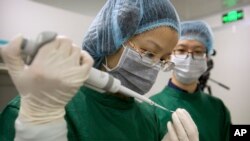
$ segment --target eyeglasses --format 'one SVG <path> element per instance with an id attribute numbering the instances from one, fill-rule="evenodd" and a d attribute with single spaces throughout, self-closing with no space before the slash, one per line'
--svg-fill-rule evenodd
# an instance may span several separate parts
<path id="1" fill-rule="evenodd" d="M 173 69 L 175 65 L 174 63 L 168 60 L 166 60 L 158 59 L 154 58 L 155 54 L 149 51 L 142 51 L 135 47 L 133 43 L 131 42 L 129 42 L 130 46 L 127 46 L 132 49 L 139 54 L 139 55 L 141 59 L 142 63 L 150 67 L 155 67 L 159 68 L 163 71 L 168 71 Z M 125 47 L 128 47 L 124 45 L 122 45 Z"/>
<path id="2" fill-rule="evenodd" d="M 188 55 L 191 54 L 193 59 L 196 60 L 200 60 L 206 58 L 206 53 L 207 52 L 198 50 L 196 51 L 191 51 L 191 52 L 187 50 L 183 49 L 175 49 L 177 50 L 173 50 L 173 53 L 176 58 L 184 59 L 188 58 Z"/>

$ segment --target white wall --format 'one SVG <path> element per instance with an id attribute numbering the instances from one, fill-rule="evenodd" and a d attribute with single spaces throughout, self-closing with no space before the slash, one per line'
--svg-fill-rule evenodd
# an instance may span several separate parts
<path id="1" fill-rule="evenodd" d="M 77 45 L 81 46 L 82 42 L 83 36 L 88 27 L 93 19 L 93 17 L 86 16 L 75 13 L 68 11 L 52 7 L 28 0 L 0 0 L 0 38 L 9 40 L 18 33 L 22 33 L 24 36 L 32 38 L 36 37 L 36 35 L 42 31 L 47 30 L 54 31 L 60 34 L 62 34 L 70 37 Z"/>
<path id="2" fill-rule="evenodd" d="M 212 26 L 214 33 L 215 37 L 215 41 L 214 46 L 217 52 L 217 56 L 213 57 L 214 63 L 214 68 L 211 72 L 211 78 L 212 78 L 230 87 L 230 91 L 226 90 L 218 85 L 210 81 L 207 82 L 212 88 L 212 92 L 214 96 L 221 98 L 229 109 L 230 110 L 233 124 L 250 124 L 250 61 L 250 43 L 249 45 L 250 37 L 250 6 L 246 6 L 248 7 L 243 7 L 245 14 L 244 20 L 237 22 L 224 25 L 221 22 L 221 15 L 224 13 L 220 13 L 204 19 L 202 19 L 206 21 Z M 157 79 L 156 83 L 147 95 L 148 96 L 152 95 L 161 90 L 167 83 L 172 73 L 160 73 Z"/>
<path id="3" fill-rule="evenodd" d="M 237 22 L 225 25 L 219 24 L 221 14 L 215 15 L 206 19 L 213 27 L 215 35 L 215 48 L 218 53 L 214 58 L 215 66 L 214 70 L 212 70 L 212 74 L 211 78 L 213 78 L 231 87 L 230 91 L 228 91 L 211 82 L 209 83 L 212 86 L 214 95 L 220 97 L 225 103 L 231 111 L 232 119 L 233 123 L 242 124 L 250 124 L 250 94 L 249 90 L 250 84 L 250 56 L 250 47 L 249 43 L 250 31 L 250 5 L 242 8 L 245 14 L 244 20 Z"/>

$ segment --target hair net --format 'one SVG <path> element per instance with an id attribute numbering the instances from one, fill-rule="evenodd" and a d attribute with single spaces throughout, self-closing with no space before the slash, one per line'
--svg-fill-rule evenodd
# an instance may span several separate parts
<path id="1" fill-rule="evenodd" d="M 9 42 L 6 40 L 0 39 L 0 46 L 3 45 L 7 44 Z"/>
<path id="2" fill-rule="evenodd" d="M 179 18 L 173 5 L 167 0 L 108 0 L 96 17 L 92 23 L 84 38 L 82 48 L 88 51 L 95 61 L 94 67 L 98 67 L 102 62 L 104 57 L 113 53 L 117 51 L 121 46 L 125 42 L 134 35 L 139 34 L 143 32 L 160 26 L 166 26 L 170 27 L 175 30 L 179 33 Z"/>
<path id="3" fill-rule="evenodd" d="M 186 22 L 182 22 L 181 25 L 181 34 L 180 39 L 183 40 L 196 40 L 200 42 L 206 47 L 207 51 L 209 54 L 212 53 L 213 49 L 213 35 L 211 27 L 206 23 L 203 21 L 188 21 Z"/>

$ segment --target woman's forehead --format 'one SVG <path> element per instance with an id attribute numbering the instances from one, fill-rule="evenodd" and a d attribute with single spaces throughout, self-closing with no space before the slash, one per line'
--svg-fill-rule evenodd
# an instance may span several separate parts
<path id="1" fill-rule="evenodd" d="M 157 46 L 163 49 L 167 46 L 175 46 L 178 40 L 178 33 L 174 30 L 169 27 L 163 26 L 164 27 L 159 27 L 145 32 L 136 36 L 132 39 L 143 42 L 149 42 L 155 44 L 157 44 Z"/>

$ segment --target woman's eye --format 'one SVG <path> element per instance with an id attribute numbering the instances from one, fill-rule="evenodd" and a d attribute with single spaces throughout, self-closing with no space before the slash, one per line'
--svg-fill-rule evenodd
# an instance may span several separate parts
<path id="1" fill-rule="evenodd" d="M 176 51 L 180 53 L 185 53 L 187 51 L 183 49 L 177 49 Z"/>
<path id="2" fill-rule="evenodd" d="M 146 52 L 145 56 L 147 56 L 149 58 L 154 58 L 155 54 L 154 54 L 150 52 Z"/>
<path id="3" fill-rule="evenodd" d="M 194 51 L 194 54 L 204 54 L 204 52 L 202 51 Z"/>

